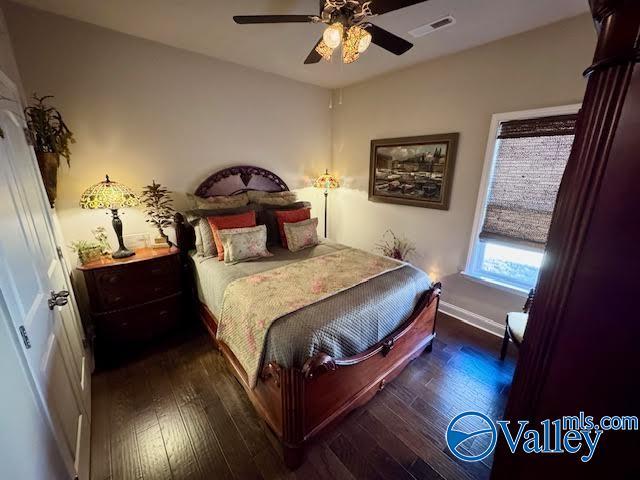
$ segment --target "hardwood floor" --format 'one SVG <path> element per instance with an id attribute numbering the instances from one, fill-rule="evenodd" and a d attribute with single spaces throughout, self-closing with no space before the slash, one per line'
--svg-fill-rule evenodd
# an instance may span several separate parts
<path id="1" fill-rule="evenodd" d="M 280 458 L 277 441 L 258 418 L 241 387 L 227 370 L 221 355 L 214 350 L 208 336 L 200 330 L 169 342 L 121 367 L 98 373 L 93 378 L 93 407 L 91 476 L 93 480 L 150 479 L 277 479 L 484 479 L 488 479 L 492 457 L 476 463 L 460 462 L 450 454 L 444 439 L 446 427 L 453 416 L 465 410 L 478 410 L 495 419 L 502 415 L 515 364 L 513 350 L 503 363 L 498 360 L 500 339 L 441 314 L 437 324 L 437 336 L 432 353 L 423 355 L 410 364 L 402 374 L 366 406 L 353 412 L 340 424 L 317 440 L 307 451 L 307 461 L 295 472 L 287 471 Z"/>

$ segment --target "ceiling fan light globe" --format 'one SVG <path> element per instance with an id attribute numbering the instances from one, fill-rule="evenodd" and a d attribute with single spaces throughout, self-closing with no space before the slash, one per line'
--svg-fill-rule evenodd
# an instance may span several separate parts
<path id="1" fill-rule="evenodd" d="M 371 43 L 372 39 L 372 37 L 370 33 L 366 32 L 365 33 L 359 41 L 358 46 L 358 52 L 360 53 L 364 53 L 369 47 Z"/>
<path id="2" fill-rule="evenodd" d="M 323 38 L 324 42 L 329 48 L 333 49 L 337 48 L 340 44 L 342 40 L 343 32 L 343 27 L 341 23 L 334 23 L 326 28 L 323 34 Z"/>

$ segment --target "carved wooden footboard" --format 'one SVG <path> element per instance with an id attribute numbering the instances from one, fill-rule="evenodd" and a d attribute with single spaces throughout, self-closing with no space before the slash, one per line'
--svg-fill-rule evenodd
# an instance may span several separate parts
<path id="1" fill-rule="evenodd" d="M 216 341 L 217 320 L 204 304 L 200 304 L 200 316 L 231 369 L 242 385 L 257 411 L 282 442 L 285 463 L 289 468 L 296 469 L 303 460 L 304 445 L 327 427 L 341 418 L 350 411 L 366 403 L 400 373 L 409 362 L 431 347 L 435 334 L 435 323 L 441 287 L 439 283 L 422 296 L 410 318 L 393 333 L 364 352 L 352 357 L 335 359 L 324 353 L 319 353 L 307 361 L 302 368 L 282 368 L 277 363 L 271 362 L 265 364 L 255 388 L 251 389 L 248 383 L 246 373 L 231 350 L 222 342 Z"/>

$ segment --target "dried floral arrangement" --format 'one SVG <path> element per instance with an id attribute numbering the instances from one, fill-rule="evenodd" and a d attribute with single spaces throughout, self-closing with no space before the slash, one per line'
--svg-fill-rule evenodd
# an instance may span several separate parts
<path id="1" fill-rule="evenodd" d="M 392 230 L 388 229 L 383 235 L 381 243 L 376 244 L 376 249 L 384 255 L 398 260 L 405 261 L 416 251 L 414 243 L 404 237 L 397 237 Z"/>
<path id="2" fill-rule="evenodd" d="M 169 190 L 153 180 L 151 185 L 146 186 L 143 190 L 142 195 L 140 199 L 146 213 L 149 218 L 146 221 L 158 229 L 159 235 L 165 240 L 168 245 L 172 245 L 167 235 L 165 234 L 163 229 L 171 225 L 175 211 Z"/>

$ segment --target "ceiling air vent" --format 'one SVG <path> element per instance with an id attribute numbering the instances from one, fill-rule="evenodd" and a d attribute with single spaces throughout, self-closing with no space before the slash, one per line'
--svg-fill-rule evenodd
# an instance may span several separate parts
<path id="1" fill-rule="evenodd" d="M 449 15 L 435 21 L 425 25 L 416 28 L 408 32 L 412 36 L 415 38 L 419 38 L 435 31 L 435 30 L 444 28 L 453 25 L 456 21 L 454 17 Z"/>

